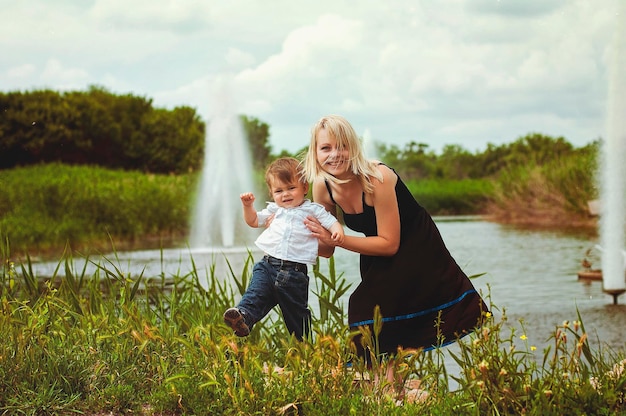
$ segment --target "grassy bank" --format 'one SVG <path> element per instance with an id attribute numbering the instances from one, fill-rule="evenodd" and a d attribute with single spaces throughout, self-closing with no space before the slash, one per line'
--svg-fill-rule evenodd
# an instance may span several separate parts
<path id="1" fill-rule="evenodd" d="M 137 172 L 115 171 L 94 167 L 52 164 L 0 171 L 0 235 L 5 242 L 7 237 L 13 253 L 53 257 L 61 255 L 66 245 L 86 253 L 109 247 L 112 240 L 119 249 L 144 248 L 158 248 L 184 243 L 189 231 L 189 221 L 197 187 L 197 175 L 150 175 Z M 595 229 L 597 220 L 587 214 L 587 201 L 598 196 L 594 181 L 595 159 L 594 154 L 582 153 L 539 166 L 530 164 L 504 170 L 494 179 L 436 180 L 407 181 L 407 186 L 421 204 L 433 215 L 453 215 L 486 214 L 500 222 L 551 227 L 577 226 Z"/>
<path id="2" fill-rule="evenodd" d="M 94 167 L 49 164 L 32 167 L 0 170 L 0 236 L 8 237 L 13 253 L 45 254 L 60 255 L 67 243 L 75 249 L 87 252 L 109 246 L 112 239 L 118 248 L 132 248 L 135 241 L 145 245 L 149 239 L 157 249 L 163 241 L 165 247 L 173 241 L 183 241 L 189 232 L 189 222 L 196 192 L 197 175 L 147 175 L 139 172 L 115 171 Z M 489 180 L 446 181 L 440 180 L 408 182 L 409 188 L 423 205 L 434 215 L 467 214 L 481 213 L 488 197 L 494 192 Z"/>
<path id="3" fill-rule="evenodd" d="M 595 152 L 582 151 L 576 154 L 561 158 L 556 158 L 544 165 L 529 164 L 503 170 L 494 182 L 494 196 L 487 209 L 489 215 L 499 222 L 548 227 L 582 227 L 594 230 L 597 226 L 597 219 L 589 215 L 587 201 L 598 198 L 599 192 L 596 179 L 597 157 Z"/>
<path id="4" fill-rule="evenodd" d="M 312 340 L 301 343 L 289 337 L 281 321 L 271 317 L 256 326 L 248 339 L 237 339 L 221 321 L 222 312 L 246 285 L 250 275 L 250 262 L 227 277 L 237 284 L 224 283 L 224 276 L 209 275 L 208 284 L 199 283 L 205 277 L 195 270 L 187 275 L 149 279 L 140 275 L 130 275 L 112 258 L 90 276 L 73 267 L 70 257 L 60 261 L 57 275 L 48 282 L 38 282 L 29 271 L 28 264 L 14 264 L 5 248 L 0 269 L 0 336 L 5 342 L 0 343 L 0 414 L 111 414 L 330 415 L 402 415 L 406 414 L 465 415 L 525 414 L 534 415 L 589 414 L 607 415 L 625 413 L 626 378 L 624 353 L 605 350 L 595 351 L 590 347 L 581 317 L 556 329 L 550 347 L 541 353 L 526 337 L 521 323 L 513 330 L 505 329 L 506 316 L 488 316 L 486 325 L 477 333 L 459 340 L 457 387 L 452 388 L 441 350 L 413 353 L 396 362 L 396 370 L 406 380 L 420 380 L 420 400 L 398 402 L 389 385 L 367 382 L 382 374 L 382 368 L 367 369 L 352 356 L 344 311 L 337 300 L 347 289 L 346 283 L 330 264 L 328 275 L 317 274 L 312 281 L 320 313 L 314 317 Z M 365 339 L 375 346 L 375 333 Z"/>
<path id="5" fill-rule="evenodd" d="M 49 164 L 0 171 L 0 235 L 8 236 L 13 252 L 28 251 L 32 253 L 62 250 L 66 244 L 83 248 L 108 246 L 110 238 L 130 244 L 137 240 L 158 239 L 171 239 L 187 234 L 191 203 L 196 188 L 194 175 L 147 175 L 139 172 L 117 171 L 94 167 Z"/>
<path id="6" fill-rule="evenodd" d="M 494 197 L 494 184 L 492 180 L 486 179 L 440 180 L 432 180 L 407 181 L 407 186 L 411 192 L 416 198 L 420 204 L 426 208 L 433 215 L 467 215 L 484 214 L 486 211 L 487 203 Z"/>

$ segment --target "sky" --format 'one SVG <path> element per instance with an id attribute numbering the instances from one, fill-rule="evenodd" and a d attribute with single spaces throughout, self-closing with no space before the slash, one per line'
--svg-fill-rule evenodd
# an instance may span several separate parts
<path id="1" fill-rule="evenodd" d="M 308 145 L 311 126 L 326 113 L 346 116 L 359 135 L 373 142 L 402 147 L 411 142 L 424 143 L 437 153 L 446 145 L 458 145 L 472 152 L 483 151 L 488 144 L 502 145 L 534 132 L 562 138 L 579 147 L 605 136 L 608 81 L 614 35 L 619 21 L 626 20 L 624 0 L 349 0 L 294 1 L 290 0 L 0 0 L 0 92 L 44 89 L 85 91 L 94 84 L 117 94 L 131 94 L 152 99 L 154 107 L 192 106 L 207 123 L 225 109 L 259 119 L 270 126 L 270 144 L 275 154 L 283 150 L 294 152 Z"/>

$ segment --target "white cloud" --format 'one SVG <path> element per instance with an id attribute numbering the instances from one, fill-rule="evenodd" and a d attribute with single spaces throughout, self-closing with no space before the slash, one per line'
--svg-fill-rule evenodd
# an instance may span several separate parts
<path id="1" fill-rule="evenodd" d="M 359 131 L 371 130 L 373 139 L 401 145 L 412 139 L 428 143 L 435 149 L 447 143 L 476 145 L 490 141 L 508 142 L 532 130 L 562 136 L 580 145 L 602 135 L 609 43 L 616 19 L 616 0 L 587 1 L 531 0 L 522 2 L 486 0 L 447 0 L 439 2 L 400 0 L 392 3 L 366 0 L 359 2 L 321 0 L 313 4 L 285 0 L 251 1 L 99 0 L 88 2 L 30 0 L 18 2 L 0 0 L 4 12 L 0 16 L 0 69 L 6 89 L 23 89 L 41 87 L 82 89 L 93 83 L 120 92 L 148 96 L 159 106 L 191 105 L 207 118 L 220 105 L 217 91 L 228 83 L 237 111 L 269 123 L 274 149 L 298 149 L 307 143 L 310 125 L 325 113 L 343 113 Z"/>
<path id="2" fill-rule="evenodd" d="M 42 71 L 40 76 L 43 83 L 46 84 L 50 84 L 54 83 L 59 87 L 63 89 L 74 88 L 79 88 L 88 78 L 88 74 L 83 69 L 77 68 L 66 68 L 56 59 L 49 59 Z"/>
<path id="3" fill-rule="evenodd" d="M 36 67 L 32 64 L 26 63 L 18 66 L 7 69 L 6 73 L 6 77 L 12 80 L 18 81 L 22 79 L 29 79 L 36 71 Z"/>

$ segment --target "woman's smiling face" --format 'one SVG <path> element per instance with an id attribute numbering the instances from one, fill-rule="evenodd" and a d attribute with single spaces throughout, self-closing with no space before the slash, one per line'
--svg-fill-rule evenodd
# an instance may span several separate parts
<path id="1" fill-rule="evenodd" d="M 349 152 L 346 148 L 340 149 L 337 140 L 329 134 L 328 129 L 322 129 L 317 133 L 316 142 L 316 152 L 317 160 L 323 170 L 338 178 L 345 176 L 349 169 Z"/>

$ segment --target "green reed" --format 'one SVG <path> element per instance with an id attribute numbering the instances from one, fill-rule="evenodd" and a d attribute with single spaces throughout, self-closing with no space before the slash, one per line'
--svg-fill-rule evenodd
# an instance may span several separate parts
<path id="1" fill-rule="evenodd" d="M 408 181 L 407 186 L 411 192 L 416 198 L 420 204 L 426 208 L 433 215 L 461 215 L 480 214 L 484 213 L 486 204 L 494 194 L 493 182 L 489 179 L 471 179 L 455 180 L 433 179 L 419 179 L 421 180 Z"/>
<path id="2" fill-rule="evenodd" d="M 557 158 L 542 166 L 532 164 L 514 167 L 500 172 L 495 185 L 494 199 L 496 212 L 500 211 L 506 217 L 516 217 L 522 219 L 543 216 L 551 220 L 555 224 L 563 224 L 572 223 L 575 219 L 588 219 L 588 201 L 598 198 L 598 185 L 596 167 L 596 155 L 592 152 L 580 152 L 575 154 Z"/>
<path id="3" fill-rule="evenodd" d="M 311 284 L 320 310 L 314 316 L 312 339 L 300 342 L 290 337 L 277 314 L 272 314 L 253 328 L 252 334 L 245 339 L 238 338 L 222 323 L 222 313 L 248 285 L 253 260 L 250 252 L 240 271 L 230 266 L 226 276 L 217 276 L 214 267 L 173 276 L 149 276 L 127 272 L 115 255 L 103 261 L 74 257 L 69 249 L 59 263 L 54 275 L 44 280 L 34 275 L 31 262 L 13 263 L 7 242 L 1 249 L 0 287 L 0 413 L 7 414 L 264 414 L 348 415 L 455 414 L 481 415 L 486 414 L 613 414 L 625 411 L 626 379 L 624 353 L 591 348 L 580 316 L 556 326 L 550 345 L 540 352 L 525 332 L 523 321 L 516 325 L 509 324 L 503 311 L 499 318 L 487 313 L 485 325 L 475 333 L 461 339 L 454 353 L 444 348 L 428 352 L 402 350 L 396 360 L 389 362 L 376 355 L 376 338 L 383 321 L 379 312 L 372 332 L 363 329 L 364 343 L 372 346 L 374 365 L 370 368 L 354 358 L 341 299 L 349 287 L 331 260 L 326 274 L 315 266 Z M 374 382 L 389 364 L 405 379 L 421 379 L 421 388 L 427 392 L 422 401 L 398 405 L 391 384 Z M 448 373 L 444 361 L 448 353 L 460 364 L 460 374 Z M 87 274 L 86 261 L 97 265 L 95 272 Z M 451 379 L 459 385 L 451 389 Z"/>
<path id="4" fill-rule="evenodd" d="M 0 214 L 0 234 L 10 237 L 14 250 L 62 247 L 68 242 L 74 246 L 96 240 L 106 243 L 109 236 L 125 240 L 130 240 L 155 236 L 179 235 L 187 230 L 196 177 L 192 175 L 149 175 L 139 172 L 117 171 L 87 166 L 71 166 L 59 164 L 48 164 L 0 171 Z"/>

